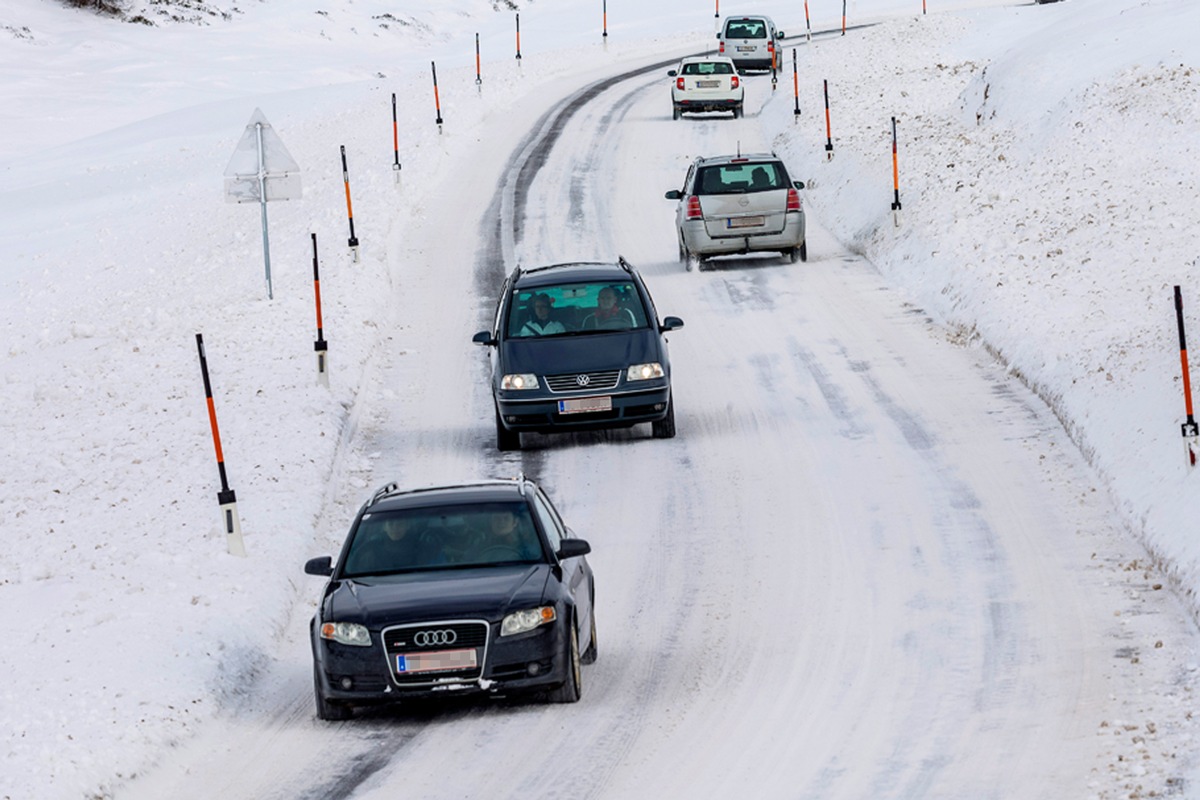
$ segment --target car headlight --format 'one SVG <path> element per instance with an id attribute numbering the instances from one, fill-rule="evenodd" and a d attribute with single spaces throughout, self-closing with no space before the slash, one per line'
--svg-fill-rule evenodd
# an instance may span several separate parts
<path id="1" fill-rule="evenodd" d="M 530 390 L 539 388 L 539 382 L 537 376 L 533 374 L 507 374 L 502 377 L 501 384 L 501 389 L 512 390 Z"/>
<path id="2" fill-rule="evenodd" d="M 544 607 L 523 610 L 512 613 L 506 616 L 502 622 L 500 636 L 512 635 L 532 630 L 544 624 L 552 622 L 556 619 L 556 613 L 554 607 L 550 606 L 542 606 Z"/>
<path id="3" fill-rule="evenodd" d="M 345 645 L 358 646 L 369 646 L 371 642 L 368 629 L 361 624 L 344 622 L 326 622 L 321 625 L 320 632 L 321 638 L 338 642 Z"/>
<path id="4" fill-rule="evenodd" d="M 629 381 L 635 381 L 662 378 L 664 375 L 664 371 L 660 363 L 655 362 L 630 366 L 627 371 L 626 379 Z"/>

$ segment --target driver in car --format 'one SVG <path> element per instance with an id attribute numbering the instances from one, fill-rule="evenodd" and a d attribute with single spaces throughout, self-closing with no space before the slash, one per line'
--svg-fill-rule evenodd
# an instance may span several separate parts
<path id="1" fill-rule="evenodd" d="M 478 554 L 487 560 L 520 560 L 525 561 L 538 559 L 542 557 L 541 549 L 532 531 L 526 529 L 513 511 L 509 510 L 494 511 L 490 516 L 490 525 L 488 533 L 480 544 Z"/>

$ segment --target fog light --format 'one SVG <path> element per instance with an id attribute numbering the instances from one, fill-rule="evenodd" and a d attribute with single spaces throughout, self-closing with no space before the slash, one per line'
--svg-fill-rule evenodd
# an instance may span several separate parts
<path id="1" fill-rule="evenodd" d="M 506 422 L 511 423 L 515 423 L 519 420 L 517 416 L 507 416 L 505 419 Z"/>
<path id="2" fill-rule="evenodd" d="M 527 665 L 527 674 L 530 676 L 537 676 L 540 672 L 540 665 L 536 662 L 532 662 Z"/>
<path id="3" fill-rule="evenodd" d="M 352 678 L 347 676 L 342 678 L 340 682 L 341 689 L 348 691 L 353 688 L 353 682 Z"/>
<path id="4" fill-rule="evenodd" d="M 656 411 L 661 411 L 665 409 L 666 408 L 666 404 L 662 403 L 657 403 L 659 404 L 655 404 L 654 409 Z"/>

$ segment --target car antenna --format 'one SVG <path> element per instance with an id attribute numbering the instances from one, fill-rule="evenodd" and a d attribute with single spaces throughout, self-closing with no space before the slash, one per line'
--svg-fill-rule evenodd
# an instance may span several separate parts
<path id="1" fill-rule="evenodd" d="M 740 140 L 741 139 L 737 140 L 737 157 L 741 158 L 740 145 Z"/>

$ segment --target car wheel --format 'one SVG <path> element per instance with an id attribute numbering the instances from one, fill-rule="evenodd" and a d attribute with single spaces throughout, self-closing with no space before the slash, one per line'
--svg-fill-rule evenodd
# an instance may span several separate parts
<path id="1" fill-rule="evenodd" d="M 550 693 L 549 700 L 556 703 L 575 703 L 581 698 L 581 658 L 578 646 L 578 638 L 573 621 L 568 623 L 570 632 L 567 650 L 565 654 L 567 661 L 567 674 L 564 683 Z"/>
<path id="2" fill-rule="evenodd" d="M 682 110 L 676 105 L 673 109 L 673 120 L 680 120 L 682 116 Z"/>
<path id="3" fill-rule="evenodd" d="M 743 117 L 743 107 L 739 105 L 739 106 L 734 107 L 733 112 L 733 116 L 735 119 L 739 119 Z"/>
<path id="4" fill-rule="evenodd" d="M 652 422 L 652 437 L 662 439 L 673 438 L 676 434 L 676 430 L 673 403 L 673 396 L 668 403 L 667 413 L 662 420 Z"/>
<path id="5" fill-rule="evenodd" d="M 790 263 L 797 263 L 800 259 L 800 252 L 798 247 L 796 247 L 788 250 L 783 253 L 785 259 Z"/>
<path id="6" fill-rule="evenodd" d="M 806 240 L 804 240 L 798 249 L 800 261 L 805 262 L 807 261 L 807 251 Z"/>
<path id="7" fill-rule="evenodd" d="M 581 662 L 584 664 L 592 664 L 596 662 L 598 654 L 598 644 L 596 630 L 594 603 L 593 605 L 591 618 L 590 635 L 590 643 L 581 656 Z"/>
<path id="8" fill-rule="evenodd" d="M 520 433 L 516 431 L 511 431 L 505 428 L 497 410 L 496 417 L 497 447 L 499 451 L 506 452 L 511 451 L 520 450 L 521 446 L 520 439 Z"/>
<path id="9" fill-rule="evenodd" d="M 689 271 L 692 267 L 688 252 L 685 246 L 681 234 L 678 237 L 678 255 L 680 263 L 684 264 Z"/>
<path id="10" fill-rule="evenodd" d="M 317 717 L 323 721 L 343 721 L 353 718 L 353 709 L 344 703 L 328 700 L 323 694 L 316 666 L 314 666 L 314 692 Z"/>

